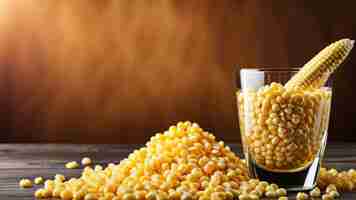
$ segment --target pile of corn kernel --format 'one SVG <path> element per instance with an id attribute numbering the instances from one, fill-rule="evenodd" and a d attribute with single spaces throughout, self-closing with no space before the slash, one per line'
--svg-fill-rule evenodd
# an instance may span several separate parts
<path id="1" fill-rule="evenodd" d="M 245 151 L 247 151 L 257 164 L 271 170 L 284 170 L 300 168 L 308 165 L 313 160 L 320 150 L 320 145 L 323 141 L 322 139 L 328 124 L 331 101 L 331 91 L 324 89 L 294 90 L 286 90 L 284 86 L 274 82 L 269 85 L 263 86 L 257 90 L 245 91 L 237 93 L 241 133 L 243 138 L 243 144 L 246 145 Z"/>
<path id="2" fill-rule="evenodd" d="M 143 148 L 136 150 L 118 164 L 110 164 L 104 169 L 100 166 L 95 166 L 94 169 L 88 166 L 84 168 L 80 178 L 72 178 L 66 181 L 64 176 L 60 175 L 56 175 L 54 180 L 47 180 L 44 187 L 34 192 L 37 198 L 59 197 L 65 200 L 76 199 L 95 200 L 93 199 L 108 200 L 135 200 L 141 199 L 156 200 L 173 199 L 192 200 L 197 199 L 202 200 L 215 199 L 213 200 L 231 199 L 242 194 L 239 190 L 241 184 L 248 180 L 247 170 L 244 161 L 237 157 L 224 142 L 215 140 L 215 136 L 201 129 L 198 124 L 189 122 L 180 122 L 175 126 L 171 126 L 167 131 L 155 135 L 150 140 Z M 66 164 L 66 168 L 75 168 L 79 165 L 75 162 L 70 162 Z M 87 159 L 83 159 L 82 164 L 90 163 Z M 259 199 L 255 196 L 250 194 L 252 199 Z"/>

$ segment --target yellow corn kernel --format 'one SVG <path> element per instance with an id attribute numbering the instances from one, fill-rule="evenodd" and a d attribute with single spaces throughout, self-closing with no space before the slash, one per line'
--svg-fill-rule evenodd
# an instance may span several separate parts
<path id="1" fill-rule="evenodd" d="M 37 189 L 34 194 L 35 197 L 38 198 L 44 198 L 43 193 L 44 195 L 44 189 L 42 188 L 38 189 Z"/>
<path id="2" fill-rule="evenodd" d="M 192 200 L 192 194 L 189 192 L 183 192 L 181 196 L 181 200 Z"/>
<path id="3" fill-rule="evenodd" d="M 95 165 L 94 170 L 97 171 L 102 171 L 103 169 L 104 168 L 100 165 Z"/>
<path id="4" fill-rule="evenodd" d="M 131 193 L 128 193 L 123 195 L 123 200 L 135 200 L 135 195 Z"/>
<path id="5" fill-rule="evenodd" d="M 65 166 L 66 168 L 71 169 L 75 169 L 79 167 L 79 165 L 76 161 L 72 161 L 65 164 Z"/>
<path id="6" fill-rule="evenodd" d="M 146 198 L 148 200 L 157 200 L 158 198 L 157 197 L 157 193 L 152 191 L 152 192 L 147 193 Z"/>
<path id="7" fill-rule="evenodd" d="M 46 180 L 44 183 L 45 187 L 51 186 L 52 187 L 56 186 L 55 185 L 55 182 L 54 181 L 49 179 L 50 180 Z"/>
<path id="8" fill-rule="evenodd" d="M 319 53 L 303 66 L 301 70 L 296 74 L 286 83 L 285 88 L 290 89 L 297 88 L 305 89 L 310 87 L 315 88 L 319 88 L 323 86 L 332 72 L 343 62 L 350 52 L 354 45 L 354 41 L 349 39 L 342 39 L 331 44 L 319 52 Z"/>
<path id="9" fill-rule="evenodd" d="M 72 192 L 68 190 L 63 190 L 60 195 L 61 199 L 64 200 L 72 200 L 73 196 Z"/>
<path id="10" fill-rule="evenodd" d="M 208 162 L 204 167 L 203 169 L 206 174 L 212 174 L 216 168 L 216 165 L 212 162 Z"/>
<path id="11" fill-rule="evenodd" d="M 298 192 L 296 198 L 296 200 L 307 200 L 309 197 L 306 193 L 302 192 Z"/>
<path id="12" fill-rule="evenodd" d="M 64 175 L 60 174 L 56 174 L 54 178 L 56 179 L 54 180 L 61 182 L 65 181 L 65 179 L 66 179 Z"/>
<path id="13" fill-rule="evenodd" d="M 335 185 L 333 184 L 329 184 L 331 185 L 328 185 L 326 189 L 326 193 L 329 193 L 333 191 L 337 191 L 337 189 Z"/>
<path id="14" fill-rule="evenodd" d="M 145 192 L 147 191 L 142 190 L 140 191 L 136 191 L 134 192 L 135 198 L 137 200 L 144 200 L 147 193 Z"/>
<path id="15" fill-rule="evenodd" d="M 23 188 L 31 188 L 33 185 L 31 180 L 29 179 L 21 179 L 19 183 L 19 186 Z"/>
<path id="16" fill-rule="evenodd" d="M 287 190 L 283 188 L 280 188 L 276 190 L 277 196 L 286 196 L 287 194 Z"/>
<path id="17" fill-rule="evenodd" d="M 52 191 L 47 189 L 44 189 L 42 193 L 43 198 L 47 198 L 52 197 Z"/>
<path id="18" fill-rule="evenodd" d="M 82 190 L 78 191 L 73 194 L 73 200 L 80 200 L 84 198 L 85 196 L 85 192 Z"/>
<path id="19" fill-rule="evenodd" d="M 313 197 L 320 197 L 321 196 L 321 192 L 319 188 L 317 187 L 315 188 L 311 191 L 310 192 L 310 196 Z"/>
<path id="20" fill-rule="evenodd" d="M 54 190 L 52 192 L 52 196 L 58 198 L 56 197 L 60 197 L 61 192 L 65 189 L 58 187 L 54 188 Z"/>
<path id="21" fill-rule="evenodd" d="M 273 198 L 277 197 L 277 195 L 275 191 L 273 190 L 268 190 L 265 192 L 265 196 L 269 198 Z"/>
<path id="22" fill-rule="evenodd" d="M 241 200 L 250 200 L 250 198 L 248 194 L 242 194 L 238 196 L 238 199 Z"/>
<path id="23" fill-rule="evenodd" d="M 171 200 L 179 200 L 181 196 L 181 193 L 177 191 L 175 191 L 173 189 L 173 191 L 169 193 L 169 197 L 167 197 Z"/>
<path id="24" fill-rule="evenodd" d="M 249 194 L 249 199 L 252 200 L 258 200 L 261 198 L 257 195 L 253 194 Z"/>
<path id="25" fill-rule="evenodd" d="M 228 200 L 233 200 L 234 196 L 232 192 L 225 192 L 225 199 Z"/>
<path id="26" fill-rule="evenodd" d="M 325 195 L 322 195 L 322 200 L 334 200 L 334 199 L 331 195 L 327 194 L 323 194 Z"/>
<path id="27" fill-rule="evenodd" d="M 34 179 L 34 183 L 38 185 L 43 183 L 44 181 L 43 177 L 37 177 Z"/>
<path id="28" fill-rule="evenodd" d="M 98 200 L 98 195 L 97 195 L 94 193 L 89 193 L 85 195 L 84 200 Z"/>
<path id="29" fill-rule="evenodd" d="M 334 198 L 336 198 L 340 197 L 340 196 L 339 192 L 335 191 L 332 191 L 328 194 Z"/>

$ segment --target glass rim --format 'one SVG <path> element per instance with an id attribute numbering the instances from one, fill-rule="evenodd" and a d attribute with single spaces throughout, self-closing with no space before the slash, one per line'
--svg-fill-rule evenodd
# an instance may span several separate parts
<path id="1" fill-rule="evenodd" d="M 300 67 L 244 67 L 240 68 L 240 71 L 253 71 L 270 72 L 297 72 L 302 68 Z"/>

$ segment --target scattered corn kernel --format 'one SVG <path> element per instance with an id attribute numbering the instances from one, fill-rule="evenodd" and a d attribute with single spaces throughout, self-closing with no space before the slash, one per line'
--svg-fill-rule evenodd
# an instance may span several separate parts
<path id="1" fill-rule="evenodd" d="M 296 200 L 307 200 L 309 197 L 306 193 L 302 192 L 298 192 L 296 196 Z"/>
<path id="2" fill-rule="evenodd" d="M 334 199 L 331 195 L 327 194 L 323 194 L 325 195 L 322 195 L 322 200 L 334 200 Z"/>
<path id="3" fill-rule="evenodd" d="M 45 183 L 44 182 L 44 181 L 43 177 L 37 177 L 34 179 L 34 183 L 38 185 L 39 184 Z"/>
<path id="4" fill-rule="evenodd" d="M 83 159 L 82 157 L 81 164 L 84 165 L 89 165 L 93 162 L 92 161 L 89 157 L 84 157 Z"/>
<path id="5" fill-rule="evenodd" d="M 69 169 L 75 169 L 79 167 L 79 165 L 76 161 L 73 161 L 66 163 L 65 167 Z"/>
<path id="6" fill-rule="evenodd" d="M 280 188 L 276 190 L 277 196 L 286 196 L 287 194 L 287 190 L 283 188 Z"/>
<path id="7" fill-rule="evenodd" d="M 31 180 L 29 179 L 21 179 L 19 183 L 19 186 L 23 188 L 31 188 L 33 185 Z"/>
<path id="8" fill-rule="evenodd" d="M 340 196 L 339 192 L 335 191 L 332 191 L 328 194 L 330 195 L 334 198 L 336 198 L 340 197 Z"/>
<path id="9" fill-rule="evenodd" d="M 317 187 L 314 188 L 314 189 L 309 192 L 311 193 L 309 193 L 311 197 L 320 197 L 321 196 L 321 192 L 319 188 Z"/>

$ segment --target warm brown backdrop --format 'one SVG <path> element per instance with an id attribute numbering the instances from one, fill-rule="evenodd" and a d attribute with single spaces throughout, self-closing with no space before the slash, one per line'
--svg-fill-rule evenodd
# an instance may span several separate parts
<path id="1" fill-rule="evenodd" d="M 195 1 L 181 0 L 75 0 L 45 0 L 0 0 L 0 82 L 1 142 L 35 142 L 132 143 L 142 143 L 151 135 L 178 121 L 187 119 L 198 122 L 204 127 L 214 132 L 226 141 L 238 141 L 239 137 L 234 99 L 235 79 L 234 71 L 236 66 L 300 66 L 325 45 L 344 36 L 356 39 L 356 24 L 355 3 L 344 1 L 337 3 L 333 1 L 235 0 L 199 0 Z M 335 94 L 330 132 L 332 140 L 356 140 L 353 136 L 356 126 L 356 86 L 354 76 L 356 72 L 356 51 L 354 50 L 348 60 L 336 76 Z"/>

